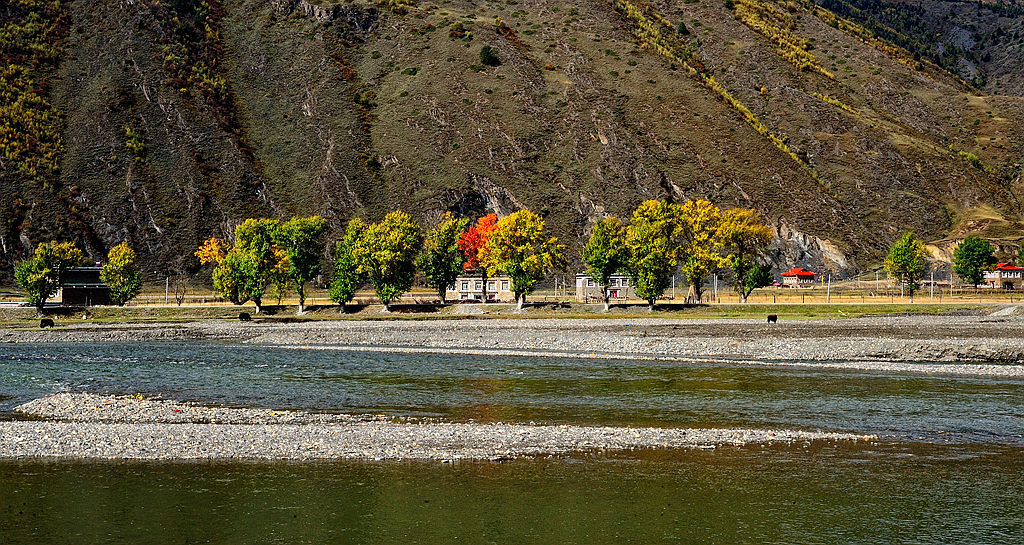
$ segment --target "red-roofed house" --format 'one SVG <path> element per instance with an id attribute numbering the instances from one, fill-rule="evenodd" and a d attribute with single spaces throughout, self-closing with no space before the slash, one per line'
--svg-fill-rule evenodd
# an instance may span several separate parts
<path id="1" fill-rule="evenodd" d="M 1006 262 L 997 264 L 993 270 L 985 273 L 984 278 L 991 288 L 1015 289 L 1020 285 L 1024 268 L 1012 265 Z"/>
<path id="2" fill-rule="evenodd" d="M 794 287 L 809 286 L 813 285 L 815 279 L 816 273 L 797 267 L 795 267 L 781 274 L 784 286 Z"/>

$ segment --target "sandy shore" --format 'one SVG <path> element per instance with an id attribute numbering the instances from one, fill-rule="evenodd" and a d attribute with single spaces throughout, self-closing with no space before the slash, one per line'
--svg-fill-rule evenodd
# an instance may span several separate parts
<path id="1" fill-rule="evenodd" d="M 227 459 L 286 460 L 345 459 L 492 460 L 517 457 L 660 448 L 712 448 L 723 445 L 778 444 L 876 440 L 874 436 L 789 430 L 644 428 L 620 427 L 552 426 L 494 423 L 405 422 L 389 419 L 254 409 L 208 408 L 176 402 L 83 394 L 58 394 L 23 404 L 17 411 L 45 420 L 0 422 L 0 459 L 29 457 L 152 460 L 220 460 Z"/>
<path id="2" fill-rule="evenodd" d="M 828 362 L 901 362 L 1024 363 L 1024 318 L 1014 313 L 988 316 L 894 316 L 814 321 L 783 321 L 774 325 L 751 319 L 684 320 L 655 318 L 635 319 L 478 319 L 410 321 L 321 321 L 290 323 L 242 323 L 230 321 L 209 321 L 180 324 L 158 324 L 75 326 L 44 330 L 0 330 L 0 343 L 189 341 L 194 340 L 220 340 L 281 346 L 428 350 L 446 352 L 547 355 L 616 355 L 686 359 L 755 360 L 759 363 Z M 1024 368 L 1000 366 L 999 375 L 1024 376 Z"/>

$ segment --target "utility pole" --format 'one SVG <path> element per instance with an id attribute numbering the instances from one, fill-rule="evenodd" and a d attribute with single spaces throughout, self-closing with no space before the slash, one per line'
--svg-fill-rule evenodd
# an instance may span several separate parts
<path id="1" fill-rule="evenodd" d="M 934 300 L 934 290 L 935 284 L 934 273 L 934 269 L 932 269 L 931 274 L 930 296 L 930 300 Z"/>
<path id="2" fill-rule="evenodd" d="M 828 276 L 828 281 L 826 295 L 826 303 L 830 303 L 830 296 L 831 278 L 831 274 L 829 271 Z"/>
<path id="3" fill-rule="evenodd" d="M 165 277 L 165 292 L 164 305 L 166 306 L 168 303 L 169 281 L 169 277 Z"/>
<path id="4" fill-rule="evenodd" d="M 716 272 L 713 276 L 714 282 L 714 295 L 715 301 L 717 304 L 718 296 L 718 289 L 717 274 Z"/>

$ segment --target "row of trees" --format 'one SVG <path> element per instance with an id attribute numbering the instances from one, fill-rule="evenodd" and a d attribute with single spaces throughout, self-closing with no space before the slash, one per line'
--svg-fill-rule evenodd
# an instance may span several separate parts
<path id="1" fill-rule="evenodd" d="M 480 275 L 486 293 L 488 277 L 507 275 L 519 309 L 549 271 L 566 269 L 565 247 L 555 238 L 546 236 L 544 220 L 527 209 L 499 218 L 493 213 L 472 221 L 445 213 L 433 229 L 426 232 L 406 212 L 394 211 L 377 223 L 369 224 L 359 218 L 351 219 L 337 248 L 329 284 L 329 298 L 345 307 L 361 284 L 370 283 L 384 308 L 411 288 L 417 271 L 421 271 L 442 302 L 460 274 Z M 614 216 L 598 221 L 583 252 L 588 274 L 603 287 L 606 310 L 610 277 L 615 274 L 629 274 L 637 293 L 652 305 L 671 284 L 671 279 L 680 269 L 699 297 L 706 276 L 722 268 L 731 268 L 737 280 L 736 289 L 743 300 L 755 289 L 771 283 L 770 269 L 757 261 L 771 241 L 772 231 L 755 211 L 747 209 L 721 210 L 708 201 L 691 201 L 681 205 L 651 200 L 639 205 L 627 226 Z M 283 223 L 268 219 L 249 219 L 236 228 L 234 247 L 217 238 L 208 239 L 196 253 L 202 263 L 214 263 L 213 279 L 215 289 L 236 304 L 252 300 L 259 311 L 268 286 L 290 282 L 299 295 L 302 313 L 305 283 L 320 273 L 318 257 L 324 252 L 325 221 L 315 217 L 295 218 Z"/>
<path id="2" fill-rule="evenodd" d="M 41 313 L 48 299 L 54 296 L 65 281 L 66 274 L 69 269 L 90 264 L 84 253 L 72 242 L 48 241 L 37 246 L 32 256 L 15 264 L 15 279 L 18 285 L 25 290 L 28 302 L 36 306 L 37 310 Z M 112 302 L 121 307 L 140 292 L 142 277 L 136 263 L 136 254 L 127 243 L 123 242 L 110 249 L 107 262 L 100 274 L 100 278 L 110 289 Z"/>
<path id="3" fill-rule="evenodd" d="M 444 303 L 447 288 L 465 271 L 486 277 L 501 274 L 508 275 L 519 307 L 550 270 L 566 268 L 565 249 L 556 239 L 544 235 L 544 220 L 526 209 L 499 219 L 491 213 L 470 226 L 469 220 L 446 213 L 434 228 L 425 232 L 409 214 L 399 211 L 391 212 L 379 222 L 370 224 L 359 218 L 352 218 L 335 250 L 334 266 L 330 277 L 329 297 L 343 307 L 355 297 L 356 289 L 368 282 L 387 311 L 394 300 L 411 289 L 417 270 L 421 271 Z M 201 263 L 214 265 L 213 276 L 214 288 L 224 297 L 237 304 L 252 300 L 260 313 L 267 287 L 294 288 L 300 299 L 300 313 L 304 310 L 305 284 L 320 273 L 320 259 L 325 249 L 326 222 L 318 216 L 304 218 L 298 217 L 283 223 L 273 219 L 248 219 L 237 227 L 233 247 L 221 239 L 210 238 L 195 252 Z"/>
<path id="4" fill-rule="evenodd" d="M 704 281 L 711 274 L 723 268 L 730 268 L 735 276 L 734 287 L 743 302 L 755 288 L 770 285 L 772 278 L 769 267 L 758 262 L 771 240 L 773 232 L 755 211 L 741 208 L 722 210 L 706 200 L 689 201 L 681 205 L 651 200 L 643 203 L 634 211 L 630 224 L 625 226 L 618 217 L 605 218 L 596 224 L 583 252 L 583 260 L 587 267 L 587 274 L 602 287 L 605 310 L 609 307 L 608 287 L 612 275 L 625 273 L 631 278 L 636 293 L 648 302 L 652 311 L 655 302 L 671 284 L 673 276 L 680 270 L 700 301 Z"/>

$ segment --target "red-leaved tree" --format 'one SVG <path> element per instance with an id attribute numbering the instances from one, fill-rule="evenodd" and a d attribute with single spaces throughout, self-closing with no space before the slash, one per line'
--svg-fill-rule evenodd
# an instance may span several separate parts
<path id="1" fill-rule="evenodd" d="M 491 213 L 480 218 L 461 235 L 457 243 L 458 249 L 462 251 L 466 258 L 466 262 L 462 269 L 468 272 L 479 274 L 482 280 L 483 292 L 483 302 L 487 302 L 487 288 L 488 272 L 481 264 L 487 241 L 495 229 L 498 219 L 497 214 Z"/>

